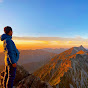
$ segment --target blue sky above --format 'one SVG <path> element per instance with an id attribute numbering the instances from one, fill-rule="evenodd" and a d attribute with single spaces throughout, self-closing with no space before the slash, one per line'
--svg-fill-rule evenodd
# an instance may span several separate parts
<path id="1" fill-rule="evenodd" d="M 79 36 L 84 38 L 88 38 L 88 0 L 0 0 L 0 36 L 3 32 L 3 28 L 8 25 L 12 27 L 14 32 L 13 35 L 16 36 L 31 36 L 40 37 L 44 36 L 53 37 L 75 37 Z"/>

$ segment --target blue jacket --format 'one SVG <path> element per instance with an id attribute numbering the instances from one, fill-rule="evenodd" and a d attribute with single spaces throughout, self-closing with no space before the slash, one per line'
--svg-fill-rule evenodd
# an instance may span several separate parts
<path id="1" fill-rule="evenodd" d="M 12 36 L 10 36 L 6 34 L 2 34 L 1 37 L 1 41 L 3 41 L 4 50 L 5 56 L 5 65 L 7 65 L 17 63 L 17 62 L 19 58 L 19 54 L 20 54 L 13 41 L 12 40 Z"/>

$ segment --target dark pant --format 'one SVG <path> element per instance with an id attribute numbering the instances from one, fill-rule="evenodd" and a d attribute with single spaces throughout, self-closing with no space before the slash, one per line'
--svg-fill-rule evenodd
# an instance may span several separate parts
<path id="1" fill-rule="evenodd" d="M 13 83 L 15 78 L 16 71 L 16 67 L 12 67 L 11 63 L 10 65 L 6 66 L 5 67 L 5 73 L 3 81 L 3 84 L 4 88 L 12 88 L 13 87 Z"/>

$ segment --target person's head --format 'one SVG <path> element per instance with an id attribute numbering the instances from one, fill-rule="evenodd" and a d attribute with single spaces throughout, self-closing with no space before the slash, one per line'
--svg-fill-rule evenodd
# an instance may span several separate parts
<path id="1" fill-rule="evenodd" d="M 11 27 L 10 26 L 6 26 L 5 28 L 4 26 L 4 33 L 8 35 L 12 36 L 13 32 Z"/>

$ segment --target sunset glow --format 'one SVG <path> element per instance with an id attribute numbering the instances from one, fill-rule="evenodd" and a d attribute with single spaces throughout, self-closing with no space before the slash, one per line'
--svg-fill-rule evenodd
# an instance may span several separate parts
<path id="1" fill-rule="evenodd" d="M 49 38 L 50 37 L 43 39 L 45 38 L 41 38 L 33 39 L 33 41 L 30 37 L 30 39 L 26 38 L 25 39 L 21 38 L 16 38 L 16 40 L 13 36 L 13 41 L 14 41 L 18 49 L 24 50 L 28 49 L 26 50 L 30 49 L 34 49 L 32 50 L 36 49 L 49 48 L 69 48 L 78 46 L 82 45 L 86 48 L 88 48 L 88 43 L 87 39 L 85 39 L 79 40 L 75 38 L 71 39 L 64 39 L 64 37 L 61 41 L 61 39 L 55 40 L 57 39 Z M 3 43 L 4 42 L 0 41 L 0 50 L 2 53 L 3 49 Z"/>

